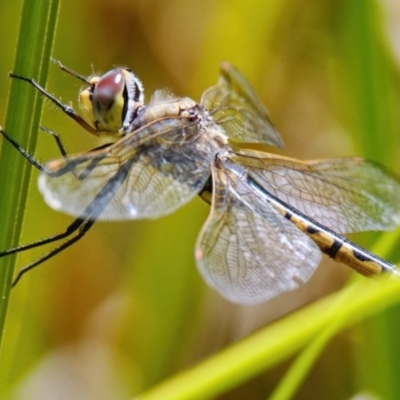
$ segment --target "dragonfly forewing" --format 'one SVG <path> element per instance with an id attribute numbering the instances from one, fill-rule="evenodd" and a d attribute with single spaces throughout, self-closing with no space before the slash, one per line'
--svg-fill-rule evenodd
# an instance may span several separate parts
<path id="1" fill-rule="evenodd" d="M 99 219 L 110 219 L 114 220 L 125 219 L 156 218 L 171 213 L 194 197 L 202 189 L 210 174 L 210 166 L 213 160 L 213 146 L 206 136 L 198 133 L 202 129 L 198 124 L 186 123 L 181 119 L 164 119 L 161 127 L 159 120 L 130 136 L 125 137 L 105 149 L 50 162 L 46 166 L 46 172 L 39 176 L 39 188 L 46 202 L 53 208 L 81 218 L 91 218 L 92 213 Z M 121 183 L 105 207 L 100 194 L 106 183 L 112 179 Z M 129 171 L 126 176 L 120 171 L 125 171 L 128 163 Z M 97 213 L 96 206 L 103 209 L 101 213 Z"/>

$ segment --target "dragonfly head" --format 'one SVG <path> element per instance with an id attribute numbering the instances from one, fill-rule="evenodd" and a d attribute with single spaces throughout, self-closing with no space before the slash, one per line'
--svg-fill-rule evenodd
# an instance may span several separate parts
<path id="1" fill-rule="evenodd" d="M 144 102 L 144 91 L 141 81 L 136 77 L 132 71 L 126 68 L 116 68 L 100 76 L 93 76 L 89 81 L 89 86 L 81 91 L 79 95 L 79 101 L 81 109 L 85 113 L 87 118 L 93 122 L 99 131 L 114 132 L 119 133 L 123 126 L 129 125 L 132 120 L 135 116 L 138 109 Z"/>

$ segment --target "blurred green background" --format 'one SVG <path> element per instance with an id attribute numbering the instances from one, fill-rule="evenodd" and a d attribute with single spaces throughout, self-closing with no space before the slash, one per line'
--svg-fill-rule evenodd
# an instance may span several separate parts
<path id="1" fill-rule="evenodd" d="M 270 111 L 273 120 L 285 142 L 284 155 L 302 159 L 360 155 L 383 164 L 400 176 L 399 64 L 400 54 L 400 7 L 396 1 L 347 0 L 194 1 L 190 0 L 86 1 L 69 0 L 61 5 L 53 57 L 84 75 L 105 71 L 116 65 L 126 65 L 133 69 L 143 82 L 148 100 L 155 89 L 168 86 L 177 94 L 199 99 L 203 90 L 217 82 L 219 63 L 229 60 L 244 73 Z M 347 269 L 326 259 L 311 280 L 300 289 L 258 306 L 247 307 L 231 304 L 207 287 L 198 275 L 193 257 L 194 242 L 208 212 L 207 205 L 197 199 L 172 215 L 155 221 L 99 223 L 77 244 L 29 274 L 13 289 L 0 366 L 0 398 L 22 399 L 62 398 L 87 399 L 115 399 L 133 396 L 201 360 L 274 320 L 341 288 L 351 274 Z M 382 398 L 399 398 L 400 391 L 391 378 L 396 366 L 400 372 L 399 312 L 392 308 L 373 320 L 341 333 L 327 347 L 296 395 L 300 399 L 319 398 L 330 399 L 349 398 L 360 392 L 370 392 Z M 0 122 L 4 120 L 5 105 L 9 84 L 8 73 L 12 68 L 22 1 L 0 2 Z M 29 242 L 63 230 L 72 219 L 47 208 L 37 191 L 34 171 L 26 213 L 22 242 Z M 84 151 L 99 143 L 53 107 L 46 104 L 42 123 L 60 134 L 69 152 Z M 223 399 L 267 398 L 291 364 L 289 360 L 219 397 Z M 51 66 L 47 88 L 66 102 L 72 101 L 75 106 L 80 83 Z M 36 155 L 41 160 L 59 157 L 54 142 L 45 134 L 40 134 Z M 44 249 L 37 249 L 18 256 L 19 267 L 44 254 Z M 369 248 L 375 235 L 362 235 L 355 239 Z M 398 262 L 400 252 L 392 252 L 391 261 Z M 369 364 L 380 370 L 371 372 Z"/>

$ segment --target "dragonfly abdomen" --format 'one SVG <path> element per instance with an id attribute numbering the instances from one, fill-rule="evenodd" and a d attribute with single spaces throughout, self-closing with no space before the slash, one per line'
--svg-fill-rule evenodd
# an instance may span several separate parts
<path id="1" fill-rule="evenodd" d="M 373 276 L 388 272 L 398 275 L 400 274 L 395 266 L 369 252 L 347 239 L 321 226 L 309 218 L 304 219 L 299 215 L 288 210 L 283 207 L 278 207 L 274 204 L 277 210 L 306 234 L 317 244 L 321 251 L 336 261 L 341 263 L 349 267 L 366 276 Z"/>

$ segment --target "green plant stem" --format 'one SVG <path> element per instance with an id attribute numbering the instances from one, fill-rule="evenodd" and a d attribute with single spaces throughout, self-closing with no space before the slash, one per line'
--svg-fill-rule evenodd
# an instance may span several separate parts
<path id="1" fill-rule="evenodd" d="M 24 0 L 17 46 L 13 70 L 16 74 L 28 77 L 33 77 L 43 86 L 46 81 L 60 0 Z M 18 244 L 25 207 L 31 168 L 27 162 L 10 144 L 3 140 L 1 148 L 0 169 L 0 183 L 1 225 L 0 250 L 7 249 Z M 23 82 L 12 80 L 8 100 L 5 125 L 4 130 L 28 151 L 32 153 L 36 144 L 37 133 L 41 111 L 42 102 L 38 100 L 37 92 L 29 85 Z M 9 256 L 1 259 L 0 277 L 0 341 L 3 334 L 14 267 L 15 256 Z"/>

